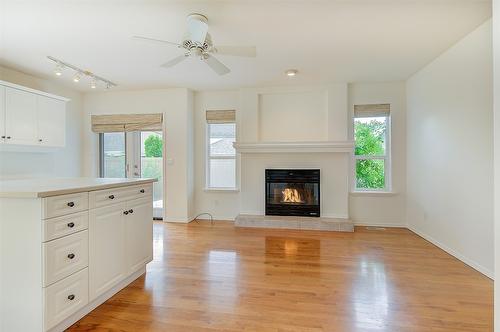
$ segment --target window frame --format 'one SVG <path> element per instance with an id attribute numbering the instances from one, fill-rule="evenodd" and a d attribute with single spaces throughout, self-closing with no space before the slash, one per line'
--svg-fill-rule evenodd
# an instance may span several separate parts
<path id="1" fill-rule="evenodd" d="M 235 128 L 235 133 L 234 140 L 236 143 L 237 135 L 237 126 L 236 122 L 228 122 L 226 123 L 206 123 L 205 126 L 206 129 L 205 142 L 205 191 L 239 191 L 239 174 L 238 170 L 239 162 L 238 154 L 235 149 L 235 156 L 211 156 L 210 144 L 211 134 L 211 124 L 233 124 Z M 213 160 L 235 160 L 235 177 L 234 181 L 235 185 L 234 187 L 216 187 L 211 185 L 210 180 L 210 161 Z"/>
<path id="2" fill-rule="evenodd" d="M 355 124 L 356 119 L 362 117 L 356 117 L 353 113 L 352 122 L 352 131 L 354 143 L 352 163 L 352 192 L 359 193 L 366 193 L 373 192 L 377 193 L 392 192 L 392 177 L 391 138 L 392 124 L 391 117 L 391 113 L 384 116 L 372 116 L 375 117 L 386 117 L 385 146 L 385 155 L 356 155 L 355 152 L 356 147 Z M 357 181 L 356 166 L 358 160 L 384 160 L 384 172 L 385 186 L 382 188 L 357 188 Z"/>

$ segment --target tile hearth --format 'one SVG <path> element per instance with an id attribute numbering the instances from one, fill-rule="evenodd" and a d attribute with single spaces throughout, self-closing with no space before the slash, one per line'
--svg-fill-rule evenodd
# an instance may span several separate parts
<path id="1" fill-rule="evenodd" d="M 307 217 L 285 216 L 274 216 L 252 215 L 239 214 L 235 220 L 235 227 L 275 228 L 293 229 L 312 230 L 334 231 L 343 232 L 354 232 L 354 223 L 348 219 L 344 219 L 319 217 Z"/>

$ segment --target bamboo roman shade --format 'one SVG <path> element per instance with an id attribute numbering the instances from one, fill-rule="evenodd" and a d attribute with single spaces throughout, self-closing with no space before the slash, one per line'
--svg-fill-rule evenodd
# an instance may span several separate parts
<path id="1" fill-rule="evenodd" d="M 145 131 L 162 131 L 163 115 L 161 114 L 114 114 L 112 115 L 91 115 L 92 131 L 96 133 L 113 132 Z"/>
<path id="2" fill-rule="evenodd" d="M 235 110 L 210 110 L 206 111 L 206 119 L 207 123 L 211 124 L 230 123 L 234 123 L 236 120 L 235 115 Z"/>
<path id="3" fill-rule="evenodd" d="M 389 116 L 390 112 L 390 104 L 370 104 L 366 105 L 354 105 L 354 115 L 356 118 L 371 117 Z"/>

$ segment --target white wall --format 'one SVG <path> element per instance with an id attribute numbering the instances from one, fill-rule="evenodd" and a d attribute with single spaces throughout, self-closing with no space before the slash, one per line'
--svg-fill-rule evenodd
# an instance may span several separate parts
<path id="1" fill-rule="evenodd" d="M 39 78 L 29 75 L 4 67 L 0 67 L 0 80 L 6 81 L 72 99 L 67 103 L 66 112 L 66 146 L 46 152 L 39 151 L 35 148 L 28 149 L 31 152 L 12 152 L 0 151 L 0 178 L 35 177 L 73 177 L 82 175 L 82 121 L 83 117 L 82 108 L 82 97 L 80 93 L 63 86 L 54 81 Z"/>
<path id="2" fill-rule="evenodd" d="M 235 216 L 239 213 L 239 192 L 205 191 L 206 139 L 206 120 L 205 115 L 206 110 L 238 110 L 239 106 L 239 94 L 238 90 L 223 90 L 217 91 L 195 92 L 194 120 L 195 136 L 195 191 L 196 213 L 211 213 L 215 219 L 222 220 L 234 220 Z M 241 129 L 238 125 L 237 132 Z M 207 216 L 201 216 L 201 218 L 207 218 Z"/>
<path id="3" fill-rule="evenodd" d="M 98 176 L 98 135 L 91 131 L 90 120 L 92 114 L 164 113 L 164 142 L 165 146 L 164 167 L 165 171 L 164 184 L 166 221 L 188 222 L 193 216 L 193 173 L 191 168 L 193 156 L 192 137 L 193 133 L 192 124 L 192 91 L 182 88 L 164 89 L 137 91 L 120 91 L 85 94 L 84 99 L 84 124 L 85 144 L 84 148 L 85 176 Z"/>
<path id="4" fill-rule="evenodd" d="M 495 242 L 494 251 L 495 280 L 500 280 L 500 0 L 493 0 L 493 62 L 494 70 L 493 74 L 494 88 L 494 180 L 494 244 Z M 496 332 L 500 332 L 500 288 L 495 281 L 494 292 L 494 324 Z"/>
<path id="5" fill-rule="evenodd" d="M 488 21 L 459 42 L 408 80 L 407 86 L 407 219 L 410 228 L 424 237 L 485 274 L 492 276 L 493 272 L 493 126 L 492 109 L 492 21 Z"/>
<path id="6" fill-rule="evenodd" d="M 392 185 L 391 193 L 386 194 L 356 193 L 351 193 L 349 199 L 349 210 L 350 218 L 357 224 L 365 225 L 394 226 L 406 227 L 406 208 L 405 203 L 406 183 L 406 82 L 389 82 L 387 83 L 358 83 L 349 85 L 349 108 L 350 118 L 352 118 L 354 105 L 390 103 L 391 107 L 391 135 Z M 349 121 L 349 136 L 353 138 L 353 122 Z"/>

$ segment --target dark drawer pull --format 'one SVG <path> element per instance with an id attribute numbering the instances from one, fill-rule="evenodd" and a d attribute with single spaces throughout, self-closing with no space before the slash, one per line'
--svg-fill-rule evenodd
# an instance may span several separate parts
<path id="1" fill-rule="evenodd" d="M 113 195 L 109 195 L 108 197 L 109 199 L 113 199 L 116 197 Z"/>
<path id="2" fill-rule="evenodd" d="M 128 212 L 132 214 L 134 212 L 133 209 L 130 209 Z"/>
<path id="3" fill-rule="evenodd" d="M 67 297 L 70 301 L 71 301 L 75 299 L 75 295 L 72 294 Z"/>
<path id="4" fill-rule="evenodd" d="M 70 228 L 72 228 L 76 225 L 72 222 L 71 222 L 66 225 Z"/>
<path id="5" fill-rule="evenodd" d="M 10 139 L 11 139 L 11 136 L 8 136 L 5 138 Z"/>
<path id="6" fill-rule="evenodd" d="M 145 193 L 145 191 L 146 190 L 142 189 L 141 188 L 140 193 Z"/>
<path id="7" fill-rule="evenodd" d="M 70 254 L 69 253 L 67 257 L 70 259 L 74 259 L 75 258 L 75 254 L 71 253 Z"/>
<path id="8" fill-rule="evenodd" d="M 129 211 L 124 211 L 123 214 L 128 215 L 129 213 Z"/>
<path id="9" fill-rule="evenodd" d="M 73 202 L 69 202 L 68 201 L 67 206 L 72 207 L 76 206 L 75 205 L 75 203 Z"/>

